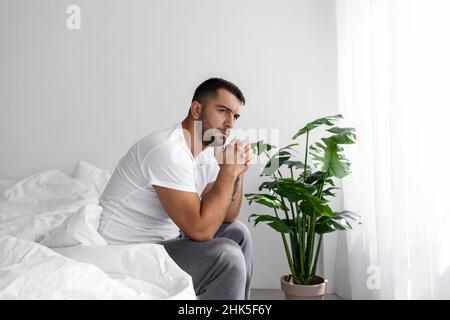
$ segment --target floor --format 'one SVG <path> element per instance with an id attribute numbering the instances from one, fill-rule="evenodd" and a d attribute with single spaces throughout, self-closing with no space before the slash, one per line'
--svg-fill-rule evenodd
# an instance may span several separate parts
<path id="1" fill-rule="evenodd" d="M 283 300 L 285 299 L 284 294 L 281 289 L 252 289 L 251 292 L 250 297 L 251 295 L 251 300 Z M 324 298 L 324 300 L 344 300 L 341 297 L 334 294 L 326 294 Z"/>

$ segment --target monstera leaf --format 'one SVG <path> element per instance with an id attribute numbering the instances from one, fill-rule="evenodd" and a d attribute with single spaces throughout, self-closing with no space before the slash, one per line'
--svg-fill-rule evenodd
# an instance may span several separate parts
<path id="1" fill-rule="evenodd" d="M 290 233 L 292 230 L 292 224 L 289 224 L 286 219 L 282 219 L 268 215 L 263 215 L 253 214 L 249 216 L 248 221 L 249 221 L 249 223 L 251 218 L 255 218 L 254 221 L 254 226 L 255 226 L 260 222 L 265 222 L 271 227 L 275 230 L 281 233 Z"/>
<path id="2" fill-rule="evenodd" d="M 322 142 L 317 142 L 310 146 L 310 151 L 316 167 L 320 172 L 328 172 L 328 176 L 333 176 L 338 178 L 342 178 L 346 176 L 350 173 L 350 162 L 340 153 L 344 150 L 338 145 L 343 144 L 353 144 L 355 140 L 354 128 L 333 128 L 327 131 L 335 133 L 332 137 L 321 138 Z"/>
<path id="3" fill-rule="evenodd" d="M 338 114 L 337 115 L 331 116 L 326 117 L 317 119 L 307 124 L 296 133 L 291 139 L 295 139 L 300 136 L 312 130 L 317 127 L 321 126 L 322 125 L 333 126 L 334 124 L 337 120 L 342 118 L 342 115 Z"/>
<path id="4" fill-rule="evenodd" d="M 296 150 L 291 147 L 299 145 L 297 144 L 299 143 L 294 143 L 282 148 L 271 157 L 270 158 L 263 169 L 261 173 L 261 176 L 270 176 L 274 174 L 283 164 L 287 163 L 292 156 L 295 155 Z"/>
<path id="5" fill-rule="evenodd" d="M 263 153 L 266 152 L 270 151 L 272 149 L 276 147 L 274 145 L 266 144 L 261 140 L 259 141 L 251 144 L 251 148 L 252 147 L 254 153 L 258 156 Z"/>
<path id="6" fill-rule="evenodd" d="M 337 212 L 333 213 L 333 215 L 328 217 L 323 216 L 318 219 L 316 223 L 315 230 L 316 234 L 321 234 L 328 233 L 340 230 L 352 229 L 350 221 L 360 224 L 360 223 L 357 219 L 358 215 L 348 210 L 343 210 L 345 211 Z"/>
<path id="7" fill-rule="evenodd" d="M 266 194 L 255 194 L 251 193 L 249 194 L 245 194 L 246 197 L 250 205 L 253 201 L 254 202 L 264 205 L 271 208 L 277 209 L 288 210 L 286 206 L 276 197 L 272 195 Z"/>

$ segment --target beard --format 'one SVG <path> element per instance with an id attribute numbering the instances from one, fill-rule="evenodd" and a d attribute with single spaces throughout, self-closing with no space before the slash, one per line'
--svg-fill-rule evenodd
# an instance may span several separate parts
<path id="1" fill-rule="evenodd" d="M 202 119 L 202 142 L 205 146 L 212 147 L 219 147 L 224 145 L 226 141 L 227 137 L 223 135 L 224 132 L 228 133 L 228 130 L 220 128 L 216 128 L 212 126 L 204 119 Z"/>
<path id="2" fill-rule="evenodd" d="M 219 147 L 224 145 L 225 143 L 225 139 L 221 136 L 219 137 L 213 136 L 212 135 L 209 141 L 204 141 L 205 145 L 209 147 Z"/>

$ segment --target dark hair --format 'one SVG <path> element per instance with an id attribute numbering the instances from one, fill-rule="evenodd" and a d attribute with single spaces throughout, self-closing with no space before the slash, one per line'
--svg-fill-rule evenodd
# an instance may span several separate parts
<path id="1" fill-rule="evenodd" d="M 207 98 L 213 96 L 213 97 L 217 96 L 218 89 L 224 89 L 228 91 L 233 94 L 236 98 L 240 100 L 243 105 L 245 105 L 245 98 L 240 89 L 234 84 L 226 80 L 219 78 L 210 78 L 199 85 L 195 91 L 192 101 L 197 101 L 202 105 L 206 103 Z"/>

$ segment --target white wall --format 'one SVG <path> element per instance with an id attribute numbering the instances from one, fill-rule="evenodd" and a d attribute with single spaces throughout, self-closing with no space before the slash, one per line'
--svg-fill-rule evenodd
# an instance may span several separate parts
<path id="1" fill-rule="evenodd" d="M 223 77 L 239 85 L 248 100 L 238 124 L 243 128 L 280 129 L 281 144 L 287 144 L 291 135 L 304 123 L 317 117 L 337 113 L 336 94 L 336 44 L 333 0 L 222 0 L 95 1 L 89 0 L 56 1 L 44 0 L 0 0 L 0 179 L 19 178 L 45 169 L 56 168 L 70 174 L 79 158 L 104 168 L 112 169 L 134 141 L 151 131 L 171 125 L 184 118 L 195 87 L 210 76 Z M 279 235 L 262 226 L 251 228 L 255 243 L 255 262 L 253 288 L 279 288 L 279 276 L 288 270 Z M 71 3 L 81 7 L 81 30 L 66 29 L 66 9 Z M 254 167 L 248 173 L 244 192 L 252 192 L 259 185 L 258 168 Z M 246 222 L 251 209 L 244 203 L 240 219 Z M 324 271 L 332 276 L 332 262 L 327 262 Z"/>

